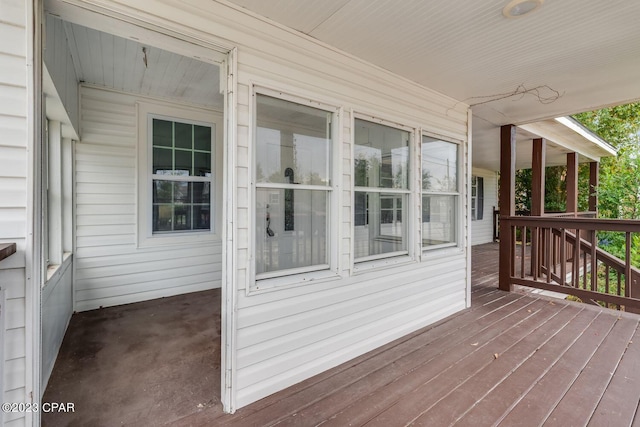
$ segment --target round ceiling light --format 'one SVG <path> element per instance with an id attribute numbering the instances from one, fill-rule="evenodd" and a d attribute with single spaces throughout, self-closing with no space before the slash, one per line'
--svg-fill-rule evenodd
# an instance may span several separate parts
<path id="1" fill-rule="evenodd" d="M 504 7 L 503 11 L 503 15 L 508 18 L 517 18 L 531 13 L 539 9 L 543 5 L 544 0 L 512 0 Z"/>

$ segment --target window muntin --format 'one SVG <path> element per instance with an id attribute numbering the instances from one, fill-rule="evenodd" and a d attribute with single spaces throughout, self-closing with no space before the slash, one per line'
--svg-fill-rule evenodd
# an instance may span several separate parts
<path id="1" fill-rule="evenodd" d="M 255 167 L 256 185 L 255 258 L 256 278 L 260 279 L 289 274 L 328 269 L 330 264 L 329 253 L 330 235 L 331 181 L 332 123 L 333 113 L 323 110 L 257 93 L 256 98 L 256 148 Z"/>
<path id="2" fill-rule="evenodd" d="M 423 136 L 421 149 L 422 159 L 422 245 L 424 249 L 446 246 L 452 246 L 457 244 L 457 222 L 459 205 L 458 174 L 459 169 L 458 164 L 459 148 L 458 144 Z"/>
<path id="3" fill-rule="evenodd" d="M 156 234 L 193 231 L 211 231 L 212 169 L 212 155 L 214 128 L 209 126 L 157 117 L 150 117 L 151 126 L 152 218 L 152 232 Z"/>
<path id="4" fill-rule="evenodd" d="M 362 120 L 356 119 L 354 124 L 355 143 L 353 168 L 355 187 L 354 223 L 355 227 L 354 245 L 356 262 L 404 254 L 408 254 L 408 233 L 407 220 L 409 189 L 408 185 L 409 167 L 409 141 L 410 135 L 408 131 Z"/>

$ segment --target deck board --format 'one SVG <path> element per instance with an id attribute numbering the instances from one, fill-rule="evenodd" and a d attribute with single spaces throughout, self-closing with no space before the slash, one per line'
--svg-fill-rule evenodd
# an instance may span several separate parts
<path id="1" fill-rule="evenodd" d="M 480 420 L 487 425 L 494 425 L 501 422 L 504 426 L 519 425 L 539 425 L 564 394 L 563 384 L 570 382 L 570 371 L 561 366 L 564 361 L 568 367 L 579 366 L 577 358 L 585 353 L 575 350 L 581 346 L 575 344 L 582 339 L 597 339 L 593 344 L 597 345 L 611 328 L 614 322 L 613 317 L 604 322 L 595 322 L 600 313 L 589 310 L 583 310 L 562 332 L 556 339 L 543 346 L 524 363 L 508 378 L 499 384 L 462 418 L 457 425 L 477 425 L 475 421 Z M 555 381 L 553 384 L 544 385 L 544 381 Z"/>
<path id="2" fill-rule="evenodd" d="M 450 368 L 453 362 L 457 361 L 481 349 L 480 343 L 486 344 L 516 323 L 527 317 L 527 308 L 533 306 L 535 301 L 527 302 L 525 298 L 521 298 L 508 305 L 509 310 L 504 312 L 493 310 L 472 324 L 456 333 L 452 339 L 424 349 L 412 358 L 405 358 L 404 363 L 409 365 L 410 369 L 405 371 L 404 375 L 397 375 L 392 377 L 381 387 L 367 390 L 367 394 L 347 408 L 338 412 L 326 422 L 330 426 L 339 426 L 351 423 L 357 425 L 368 421 L 379 413 L 381 413 L 405 398 L 405 394 L 411 392 L 437 376 L 441 372 Z"/>
<path id="3" fill-rule="evenodd" d="M 596 407 L 610 382 L 613 375 L 637 327 L 638 321 L 627 318 L 620 318 L 598 348 L 588 363 L 562 399 L 546 420 L 546 425 L 553 426 L 566 426 L 566 420 L 570 418 L 575 425 L 586 425 L 594 412 Z"/>
<path id="4" fill-rule="evenodd" d="M 640 403 L 640 329 L 637 327 L 635 333 L 631 341 L 614 374 L 612 379 L 589 422 L 590 426 L 601 426 L 607 424 L 625 426 L 631 425 L 635 414 Z M 635 397 L 636 401 L 634 406 L 633 398 Z"/>
<path id="5" fill-rule="evenodd" d="M 472 307 L 241 409 L 233 415 L 223 414 L 219 399 L 219 375 L 201 375 L 205 366 L 219 367 L 219 320 L 211 321 L 212 310 L 194 311 L 187 308 L 219 306 L 219 291 L 100 310 L 74 316 L 44 401 L 76 402 L 76 414 L 43 414 L 43 425 L 122 425 L 229 426 L 392 426 L 407 425 L 505 426 L 574 425 L 640 425 L 640 316 L 610 311 L 602 308 L 518 292 L 505 293 L 497 289 L 498 254 L 497 245 L 474 246 L 472 264 Z M 184 338 L 184 328 L 198 333 L 187 342 L 199 352 L 184 359 L 183 349 L 166 345 L 178 337 Z M 154 339 L 137 335 L 148 329 L 135 325 L 136 319 L 147 323 L 152 315 Z M 122 342 L 131 342 L 124 358 L 116 358 Z M 87 336 L 95 348 L 87 359 Z M 150 367 L 144 360 L 162 353 Z M 179 307 L 183 314 L 177 317 L 171 313 Z M 104 390 L 93 394 L 88 390 Z"/>
<path id="6" fill-rule="evenodd" d="M 536 330 L 558 314 L 558 310 L 541 301 L 537 301 L 528 309 L 523 311 L 525 315 L 521 320 L 514 316 L 512 325 L 495 336 L 485 341 L 485 336 L 475 336 L 472 342 L 466 342 L 466 346 L 475 349 L 467 354 L 451 353 L 451 361 L 447 361 L 448 367 L 441 369 L 436 365 L 432 370 L 421 377 L 429 380 L 421 379 L 422 385 L 408 393 L 402 393 L 402 398 L 394 405 L 374 419 L 369 425 L 376 426 L 388 426 L 397 423 L 401 425 L 415 421 L 419 425 L 448 425 L 453 421 L 449 416 L 450 411 L 443 410 L 450 405 L 456 406 L 460 403 L 454 400 L 461 394 L 452 395 L 457 391 L 467 394 L 470 380 L 480 372 L 499 360 L 506 353 L 519 343 L 530 335 L 532 330 Z M 475 347 L 471 346 L 476 342 L 480 343 Z M 492 331 L 498 328 L 492 327 Z"/>
<path id="7" fill-rule="evenodd" d="M 526 387 L 538 378 L 548 366 L 548 361 L 553 359 L 556 354 L 560 354 L 571 345 L 577 332 L 584 328 L 581 322 L 591 320 L 595 317 L 591 312 L 571 307 L 563 310 L 559 315 L 530 335 L 512 350 L 502 355 L 484 370 L 472 378 L 467 386 L 456 391 L 438 407 L 435 407 L 428 412 L 436 413 L 437 417 L 432 415 L 430 419 L 439 425 L 445 421 L 449 424 L 456 422 L 460 425 L 486 425 L 496 421 L 501 414 L 525 391 Z M 442 419 L 443 414 L 450 416 L 449 420 Z"/>

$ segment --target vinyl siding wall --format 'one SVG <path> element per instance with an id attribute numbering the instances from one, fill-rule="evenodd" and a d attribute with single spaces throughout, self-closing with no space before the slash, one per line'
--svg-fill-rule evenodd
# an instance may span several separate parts
<path id="1" fill-rule="evenodd" d="M 233 251 L 227 254 L 234 270 L 225 272 L 234 279 L 223 291 L 224 310 L 223 379 L 225 410 L 232 411 L 454 313 L 468 306 L 468 267 L 466 201 L 464 187 L 460 199 L 460 246 L 422 254 L 420 246 L 420 179 L 417 173 L 410 184 L 414 191 L 408 212 L 415 226 L 411 230 L 410 251 L 412 259 L 394 266 L 355 272 L 353 264 L 353 230 L 352 125 L 355 113 L 417 129 L 465 144 L 468 139 L 468 106 L 415 84 L 222 1 L 196 0 L 174 1 L 140 0 L 133 9 L 126 0 L 102 1 L 104 7 L 132 15 L 179 34 L 185 34 L 207 44 L 237 48 L 236 87 L 229 88 L 236 100 L 233 139 L 228 146 L 235 186 L 228 189 L 227 200 L 235 209 L 227 220 Z M 216 245 L 192 251 L 136 249 L 135 223 L 136 219 L 135 105 L 132 98 L 87 87 L 81 90 L 82 142 L 76 145 L 77 214 L 76 289 L 77 309 L 85 309 L 195 290 L 219 278 L 220 247 Z M 339 204 L 331 211 L 339 230 L 331 235 L 333 251 L 338 251 L 338 278 L 259 291 L 252 289 L 254 211 L 252 173 L 253 84 L 302 99 L 320 102 L 340 109 L 340 132 L 333 148 L 338 160 L 333 165 Z M 467 182 L 467 156 L 459 167 L 461 182 Z M 412 150 L 414 171 L 420 161 L 418 144 Z"/>
<path id="2" fill-rule="evenodd" d="M 142 100 L 168 105 L 162 102 L 97 88 L 83 86 L 80 91 L 81 119 L 81 141 L 75 145 L 75 165 L 76 197 L 75 310 L 81 311 L 220 287 L 221 263 L 221 244 L 219 240 L 209 243 L 171 245 L 159 247 L 139 247 L 137 236 L 137 163 L 138 143 L 147 145 L 147 141 L 138 141 L 137 101 Z M 213 203 L 221 203 L 220 197 Z"/>
<path id="3" fill-rule="evenodd" d="M 42 298 L 42 336 L 41 359 L 41 380 L 42 384 L 41 391 L 43 395 L 51 374 L 69 322 L 73 311 L 72 288 L 72 257 L 70 254 L 60 266 L 58 270 L 50 279 L 43 289 Z"/>
<path id="4" fill-rule="evenodd" d="M 471 221 L 471 239 L 473 245 L 488 243 L 493 242 L 493 209 L 498 207 L 498 198 L 497 194 L 498 188 L 498 177 L 496 172 L 484 169 L 472 168 L 472 175 L 484 178 L 484 211 L 482 220 L 475 220 Z"/>
<path id="5" fill-rule="evenodd" d="M 365 114 L 461 141 L 467 141 L 467 106 L 385 72 L 316 44 L 304 38 L 221 7 L 191 10 L 206 20 L 213 20 L 205 28 L 229 27 L 238 48 L 238 103 L 236 216 L 236 311 L 235 403 L 232 410 L 243 406 L 445 317 L 466 307 L 467 262 L 464 236 L 459 248 L 431 252 L 422 257 L 417 238 L 412 246 L 413 261 L 393 268 L 380 268 L 355 274 L 353 270 L 353 228 L 352 125 L 355 114 Z M 339 267 L 340 279 L 256 292 L 251 291 L 253 206 L 252 201 L 252 125 L 254 116 L 252 83 L 288 94 L 342 108 L 340 139 L 333 148 L 339 152 L 338 172 L 339 208 L 337 212 L 340 228 L 335 248 L 340 252 Z M 418 197 L 414 197 L 410 215 L 417 221 L 420 209 Z M 466 218 L 461 214 L 461 230 L 466 237 Z M 419 164 L 419 150 L 414 150 L 414 166 Z M 459 169 L 464 183 L 466 160 Z M 418 188 L 420 182 L 417 176 L 411 187 Z M 466 198 L 462 195 L 461 201 L 466 209 Z M 185 16 L 183 22 L 194 22 Z M 245 35 L 236 34 L 240 28 Z"/>
<path id="6" fill-rule="evenodd" d="M 2 303 L 1 314 L 4 318 L 3 364 L 2 371 L 3 402 L 28 402 L 26 382 L 26 307 L 25 288 L 26 284 L 25 259 L 27 224 L 27 182 L 28 160 L 27 145 L 28 139 L 27 106 L 26 17 L 25 2 L 21 0 L 0 0 L 0 106 L 0 242 L 17 242 L 17 253 L 0 262 L 0 286 L 5 292 L 6 302 Z M 16 413 L 1 414 L 5 425 L 12 426 L 26 425 L 24 414 Z"/>

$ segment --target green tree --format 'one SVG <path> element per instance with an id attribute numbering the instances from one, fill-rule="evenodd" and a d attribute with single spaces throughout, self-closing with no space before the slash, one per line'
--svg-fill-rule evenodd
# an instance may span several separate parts
<path id="1" fill-rule="evenodd" d="M 602 158 L 600 165 L 600 180 L 598 192 L 599 204 L 599 216 L 607 218 L 634 219 L 640 219 L 640 103 L 634 103 L 578 114 L 573 116 L 585 126 L 609 142 L 619 150 L 616 157 Z"/>

